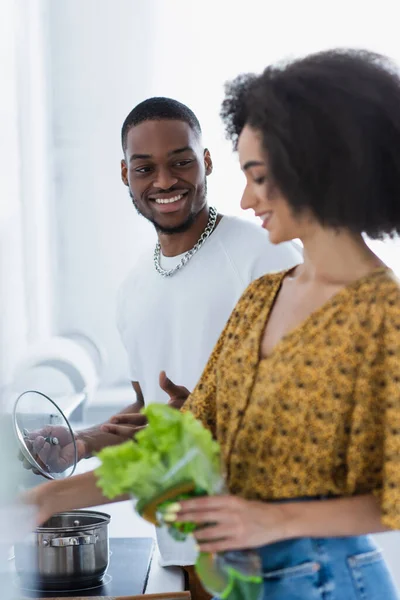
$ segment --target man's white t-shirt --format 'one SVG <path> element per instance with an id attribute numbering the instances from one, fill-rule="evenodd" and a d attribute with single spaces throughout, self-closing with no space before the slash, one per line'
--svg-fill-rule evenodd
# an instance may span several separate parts
<path id="1" fill-rule="evenodd" d="M 198 381 L 216 342 L 238 300 L 251 282 L 264 274 L 289 268 L 303 261 L 301 252 L 293 243 L 286 243 L 275 246 L 270 243 L 267 232 L 255 224 L 235 217 L 224 216 L 201 248 L 183 268 L 171 277 L 162 277 L 155 269 L 152 250 L 143 254 L 121 287 L 118 299 L 117 315 L 118 327 L 128 355 L 130 380 L 139 382 L 146 403 L 167 403 L 169 398 L 159 387 L 159 374 L 163 369 L 173 382 L 192 390 Z M 194 565 L 196 554 L 193 541 L 174 542 L 164 529 L 157 529 L 157 537 L 163 565 Z M 161 266 L 165 269 L 171 269 L 179 263 L 183 256 L 169 257 L 161 256 Z"/>

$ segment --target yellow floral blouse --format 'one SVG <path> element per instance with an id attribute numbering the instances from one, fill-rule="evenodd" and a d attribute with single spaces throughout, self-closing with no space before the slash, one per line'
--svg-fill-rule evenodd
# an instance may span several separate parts
<path id="1" fill-rule="evenodd" d="M 211 430 L 221 446 L 230 492 L 249 499 L 271 500 L 321 496 L 342 496 L 369 493 L 377 494 L 381 502 L 383 524 L 394 529 L 400 529 L 400 289 L 398 281 L 389 269 L 379 268 L 367 276 L 344 288 L 280 341 L 268 358 L 261 360 L 259 354 L 262 335 L 272 306 L 286 272 L 266 276 L 252 283 L 237 304 L 211 356 L 199 383 L 185 404 L 184 410 L 189 410 Z"/>

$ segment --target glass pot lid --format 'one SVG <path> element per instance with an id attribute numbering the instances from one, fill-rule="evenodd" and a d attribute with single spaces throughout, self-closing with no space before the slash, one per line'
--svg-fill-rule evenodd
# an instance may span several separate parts
<path id="1" fill-rule="evenodd" d="M 13 422 L 20 449 L 25 460 L 28 461 L 33 470 L 48 479 L 61 479 L 71 476 L 75 470 L 77 462 L 77 451 L 76 440 L 72 429 L 67 419 L 56 403 L 43 393 L 36 391 L 25 391 L 18 398 L 14 406 L 13 415 Z"/>

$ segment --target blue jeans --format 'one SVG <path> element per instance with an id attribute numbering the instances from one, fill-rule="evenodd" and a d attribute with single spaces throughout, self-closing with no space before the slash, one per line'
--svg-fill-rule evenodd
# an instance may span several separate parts
<path id="1" fill-rule="evenodd" d="M 381 552 L 368 535 L 343 538 L 306 538 L 284 541 L 265 546 L 259 549 L 261 555 L 264 581 L 263 593 L 259 600 L 400 600 L 398 594 Z"/>

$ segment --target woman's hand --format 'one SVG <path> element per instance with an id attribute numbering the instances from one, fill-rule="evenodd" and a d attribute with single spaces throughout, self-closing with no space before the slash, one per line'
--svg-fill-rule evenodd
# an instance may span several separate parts
<path id="1" fill-rule="evenodd" d="M 178 521 L 194 522 L 199 525 L 212 524 L 196 531 L 194 535 L 198 542 L 202 552 L 213 552 L 256 547 L 287 539 L 303 537 L 332 537 L 353 536 L 377 533 L 389 530 L 382 523 L 381 507 L 377 498 L 371 494 L 300 502 L 274 503 L 249 501 L 233 496 L 223 496 L 207 497 L 185 501 L 179 505 L 171 505 L 170 515 L 164 519 L 171 522 Z"/>
<path id="2" fill-rule="evenodd" d="M 36 512 L 35 518 L 37 526 L 40 526 L 58 511 L 58 510 L 54 502 L 55 496 L 53 492 L 55 487 L 57 488 L 58 482 L 47 482 L 38 486 L 23 493 L 19 498 L 22 503 L 27 504 L 34 507 Z"/>
<path id="3" fill-rule="evenodd" d="M 193 522 L 201 526 L 212 523 L 213 524 L 199 529 L 193 534 L 199 545 L 200 551 L 212 553 L 247 548 L 258 547 L 288 538 L 287 520 L 283 505 L 254 501 L 248 501 L 232 495 L 224 496 L 205 497 L 186 501 L 172 506 L 166 521 L 174 521 Z"/>
<path id="4" fill-rule="evenodd" d="M 90 471 L 83 474 L 72 477 L 44 483 L 35 488 L 23 493 L 19 500 L 24 503 L 30 505 L 36 510 L 36 521 L 37 525 L 41 525 L 56 513 L 95 506 L 127 500 L 130 499 L 128 495 L 119 496 L 111 500 L 103 496 L 101 489 L 97 486 L 97 478 L 94 471 Z"/>

